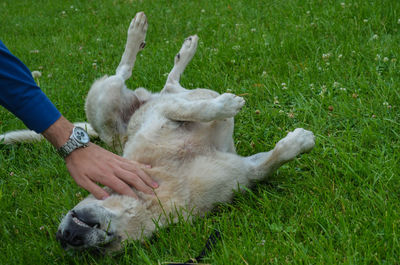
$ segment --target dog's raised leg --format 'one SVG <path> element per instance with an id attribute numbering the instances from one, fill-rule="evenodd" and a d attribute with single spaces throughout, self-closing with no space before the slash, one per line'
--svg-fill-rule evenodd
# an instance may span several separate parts
<path id="1" fill-rule="evenodd" d="M 209 122 L 215 120 L 221 120 L 234 117 L 240 110 L 243 106 L 245 102 L 244 98 L 229 93 L 225 93 L 214 98 L 207 99 L 201 100 L 188 100 L 180 98 L 174 99 L 172 103 L 164 105 L 164 115 L 169 119 L 177 121 L 186 121 Z"/>
<path id="2" fill-rule="evenodd" d="M 119 65 L 116 71 L 116 75 L 108 77 L 106 76 L 96 81 L 92 86 L 88 94 L 86 102 L 86 113 L 88 120 L 104 142 L 115 149 L 118 152 L 122 151 L 122 148 L 126 140 L 126 128 L 130 118 L 133 113 L 140 105 L 142 101 L 144 90 L 133 91 L 126 88 L 125 81 L 132 75 L 132 71 L 136 58 L 138 52 L 143 49 L 147 28 L 147 19 L 144 13 L 140 11 L 132 20 L 129 27 L 126 46 Z"/>
<path id="3" fill-rule="evenodd" d="M 187 90 L 181 86 L 179 82 L 180 78 L 188 64 L 192 59 L 197 49 L 198 37 L 197 35 L 194 35 L 186 38 L 180 50 L 175 57 L 174 62 L 174 66 L 169 74 L 164 88 L 161 93 L 176 93 L 181 92 Z"/>
<path id="4" fill-rule="evenodd" d="M 120 63 L 116 70 L 116 75 L 122 77 L 124 81 L 130 78 L 136 59 L 138 52 L 145 47 L 145 39 L 148 26 L 146 16 L 143 12 L 139 12 L 132 20 L 129 27 L 128 32 L 127 40 L 124 52 L 121 59 Z"/>

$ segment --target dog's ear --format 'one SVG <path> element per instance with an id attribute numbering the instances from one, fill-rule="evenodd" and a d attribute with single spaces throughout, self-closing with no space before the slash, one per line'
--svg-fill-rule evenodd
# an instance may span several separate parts
<path id="1" fill-rule="evenodd" d="M 149 100 L 151 96 L 151 92 L 150 92 L 144 88 L 137 88 L 135 91 L 135 93 L 140 103 L 141 104 L 142 104 Z"/>

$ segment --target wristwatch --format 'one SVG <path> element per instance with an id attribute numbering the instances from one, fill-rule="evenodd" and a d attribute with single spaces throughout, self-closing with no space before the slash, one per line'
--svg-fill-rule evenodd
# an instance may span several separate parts
<path id="1" fill-rule="evenodd" d="M 70 153 L 79 148 L 83 147 L 87 147 L 90 141 L 89 135 L 87 133 L 83 128 L 79 127 L 74 127 L 71 135 L 68 140 L 64 145 L 57 149 L 57 150 L 61 157 L 66 158 Z"/>

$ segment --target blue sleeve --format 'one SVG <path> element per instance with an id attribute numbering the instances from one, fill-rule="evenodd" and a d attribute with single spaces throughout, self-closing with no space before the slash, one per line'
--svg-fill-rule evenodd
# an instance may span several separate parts
<path id="1" fill-rule="evenodd" d="M 53 104 L 41 90 L 37 85 L 34 80 L 29 69 L 16 57 L 8 50 L 0 39 L 0 105 L 2 105 L 20 119 L 21 119 L 28 128 L 38 133 L 41 133 L 52 125 L 55 121 L 59 119 L 61 115 L 60 113 Z"/>

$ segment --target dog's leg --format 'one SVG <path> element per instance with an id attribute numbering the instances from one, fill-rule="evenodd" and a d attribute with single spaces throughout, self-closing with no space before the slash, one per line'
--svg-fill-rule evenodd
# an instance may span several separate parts
<path id="1" fill-rule="evenodd" d="M 296 128 L 293 132 L 289 132 L 287 136 L 278 142 L 273 150 L 265 153 L 259 153 L 249 157 L 246 157 L 245 159 L 250 167 L 250 172 L 249 176 L 254 179 L 260 179 L 268 176 L 269 175 L 285 163 L 293 159 L 297 156 L 302 153 L 308 152 L 314 147 L 315 143 L 315 138 L 314 134 L 310 131 L 305 130 L 301 128 Z"/>
<path id="2" fill-rule="evenodd" d="M 140 105 L 146 91 L 144 89 L 133 91 L 126 88 L 125 81 L 131 76 L 133 67 L 136 59 L 137 54 L 144 46 L 144 41 L 147 29 L 147 19 L 144 13 L 140 11 L 132 20 L 129 27 L 127 41 L 124 52 L 122 56 L 121 61 L 116 71 L 116 75 L 108 77 L 104 77 L 96 81 L 92 86 L 88 94 L 86 102 L 86 113 L 88 120 L 104 142 L 113 147 L 118 152 L 122 151 L 123 146 L 126 141 L 126 128 L 130 118 L 133 113 Z"/>
<path id="3" fill-rule="evenodd" d="M 221 120 L 234 117 L 240 110 L 243 106 L 245 102 L 243 98 L 229 93 L 225 93 L 215 98 L 200 100 L 188 100 L 180 98 L 176 98 L 167 104 L 163 105 L 164 111 L 164 115 L 169 119 L 177 121 L 190 121 L 207 122 L 215 120 Z"/>
<path id="4" fill-rule="evenodd" d="M 300 154 L 311 150 L 315 144 L 315 138 L 312 132 L 299 128 L 291 132 L 284 138 L 278 142 L 273 150 L 263 153 L 259 153 L 249 157 L 242 157 L 235 154 L 227 153 L 217 152 L 212 156 L 203 156 L 199 157 L 191 171 L 194 172 L 204 172 L 201 177 L 195 176 L 191 185 L 201 187 L 205 192 L 201 194 L 193 201 L 202 202 L 207 211 L 213 203 L 220 202 L 229 201 L 233 195 L 232 190 L 249 186 L 251 181 L 264 179 L 285 163 L 293 159 Z M 202 207 L 199 202 L 197 206 Z"/>
<path id="5" fill-rule="evenodd" d="M 139 12 L 132 20 L 129 27 L 127 41 L 124 52 L 122 56 L 121 61 L 116 71 L 116 75 L 121 76 L 124 81 L 131 77 L 133 67 L 136 60 L 137 53 L 144 48 L 145 44 L 145 39 L 148 26 L 147 22 L 147 18 L 143 12 Z"/>
<path id="6" fill-rule="evenodd" d="M 164 93 L 176 93 L 187 90 L 181 86 L 179 82 L 180 78 L 188 64 L 192 59 L 196 51 L 197 47 L 198 40 L 198 36 L 194 35 L 187 38 L 184 42 L 180 50 L 176 56 L 175 55 L 174 66 L 168 76 L 167 81 L 163 90 L 161 91 Z"/>

